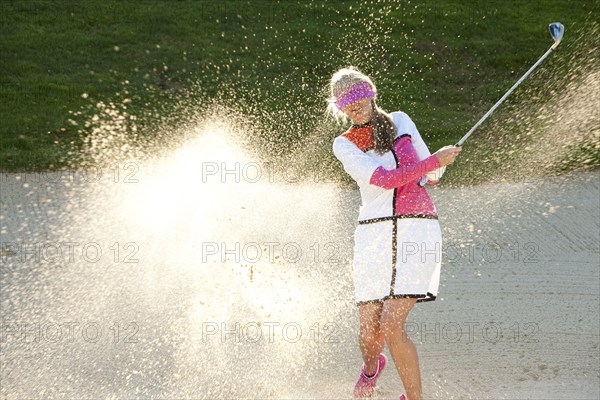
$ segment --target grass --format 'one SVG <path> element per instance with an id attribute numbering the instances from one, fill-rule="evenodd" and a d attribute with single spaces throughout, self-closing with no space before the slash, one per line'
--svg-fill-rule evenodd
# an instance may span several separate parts
<path id="1" fill-rule="evenodd" d="M 568 27 L 555 64 L 572 57 L 577 48 L 569 45 L 578 30 L 584 37 L 599 9 L 598 1 L 541 0 L 399 1 L 173 1 L 143 0 L 138 2 L 104 1 L 16 1 L 1 2 L 0 93 L 0 169 L 7 171 L 55 169 L 73 164 L 71 149 L 80 147 L 89 131 L 81 124 L 95 112 L 94 103 L 120 103 L 128 97 L 127 113 L 137 116 L 138 136 L 152 138 L 155 127 L 167 120 L 175 126 L 212 103 L 225 105 L 258 122 L 260 128 L 253 134 L 262 151 L 276 158 L 308 139 L 319 146 L 305 158 L 308 167 L 330 170 L 332 175 L 340 177 L 340 168 L 330 154 L 330 142 L 341 128 L 322 121 L 327 81 L 336 68 L 354 64 L 372 77 L 380 89 L 380 106 L 390 111 L 401 109 L 411 115 L 432 149 L 455 141 L 481 116 L 552 43 L 546 29 L 548 23 L 559 20 Z M 543 91 L 545 82 L 534 77 L 522 85 L 530 91 Z M 526 102 L 518 93 L 505 107 Z M 584 145 L 582 150 L 587 160 L 595 146 Z"/>

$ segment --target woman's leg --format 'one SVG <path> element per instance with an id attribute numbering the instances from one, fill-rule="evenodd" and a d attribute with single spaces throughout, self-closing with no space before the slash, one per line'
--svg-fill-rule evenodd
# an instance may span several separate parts
<path id="1" fill-rule="evenodd" d="M 384 300 L 381 319 L 381 328 L 400 377 L 404 385 L 409 400 L 421 400 L 421 381 L 418 357 L 416 349 L 411 340 L 405 332 L 404 327 L 407 316 L 416 302 L 416 299 L 406 298 Z"/>
<path id="2" fill-rule="evenodd" d="M 380 318 L 381 318 L 383 304 L 380 302 L 375 303 L 369 303 L 358 306 L 359 310 L 360 323 L 359 342 L 360 347 L 365 365 L 365 370 L 368 375 L 376 372 L 379 354 L 383 351 L 384 343 L 384 336 L 381 330 Z"/>

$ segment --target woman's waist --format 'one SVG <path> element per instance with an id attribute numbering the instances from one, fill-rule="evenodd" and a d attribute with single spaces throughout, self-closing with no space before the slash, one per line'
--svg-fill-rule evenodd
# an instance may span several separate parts
<path id="1" fill-rule="evenodd" d="M 433 202 L 425 190 L 421 192 L 414 192 L 404 193 L 397 191 L 391 191 L 382 195 L 369 198 L 362 198 L 362 206 L 360 207 L 359 220 L 363 220 L 379 218 L 407 217 L 424 215 L 437 217 L 437 213 Z"/>
<path id="2" fill-rule="evenodd" d="M 435 207 L 432 202 L 427 202 L 423 203 L 414 203 L 409 205 L 405 204 L 401 207 L 393 207 L 392 204 L 387 205 L 383 205 L 379 207 L 361 207 L 358 218 L 359 223 L 364 223 L 361 221 L 372 221 L 376 222 L 380 221 L 404 218 L 413 218 L 438 219 L 438 215 Z"/>
<path id="3" fill-rule="evenodd" d="M 413 214 L 398 214 L 394 215 L 377 217 L 362 219 L 359 217 L 358 223 L 362 225 L 363 224 L 368 224 L 394 220 L 397 219 L 425 219 L 438 220 L 438 215 L 435 213 L 417 213 Z"/>

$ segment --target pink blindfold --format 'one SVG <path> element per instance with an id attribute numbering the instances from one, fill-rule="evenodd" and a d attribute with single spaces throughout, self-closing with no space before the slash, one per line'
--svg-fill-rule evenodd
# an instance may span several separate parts
<path id="1" fill-rule="evenodd" d="M 377 94 L 372 87 L 368 82 L 361 82 L 351 86 L 343 95 L 336 100 L 336 107 L 340 110 L 352 103 L 364 99 L 371 99 L 376 98 Z"/>

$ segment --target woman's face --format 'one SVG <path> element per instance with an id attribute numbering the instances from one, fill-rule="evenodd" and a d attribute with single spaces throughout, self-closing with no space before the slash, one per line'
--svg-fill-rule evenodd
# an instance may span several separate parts
<path id="1" fill-rule="evenodd" d="M 363 124 L 371 120 L 373 112 L 371 100 L 372 99 L 366 98 L 354 102 L 348 105 L 341 110 L 351 119 L 353 124 L 358 125 Z"/>

